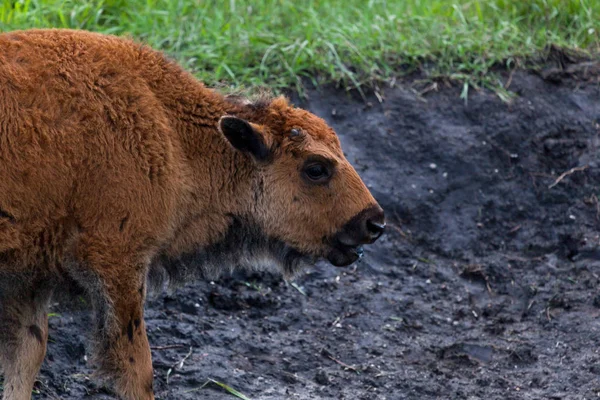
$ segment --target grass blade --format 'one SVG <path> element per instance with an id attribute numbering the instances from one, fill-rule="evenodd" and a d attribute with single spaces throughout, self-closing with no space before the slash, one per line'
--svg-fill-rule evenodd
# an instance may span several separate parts
<path id="1" fill-rule="evenodd" d="M 251 399 L 242 393 L 227 385 L 221 382 L 215 380 L 209 377 L 209 381 L 217 385 L 225 390 L 231 394 L 243 400 L 251 400 Z"/>

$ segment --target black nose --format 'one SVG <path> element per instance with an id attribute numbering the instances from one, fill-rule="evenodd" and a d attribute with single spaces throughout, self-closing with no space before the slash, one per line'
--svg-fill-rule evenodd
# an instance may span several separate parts
<path id="1" fill-rule="evenodd" d="M 346 246 L 357 246 L 363 244 L 369 244 L 374 242 L 383 234 L 385 227 L 385 219 L 384 212 L 379 205 L 374 205 L 364 210 L 347 222 L 337 236 L 337 240 L 342 244 Z"/>

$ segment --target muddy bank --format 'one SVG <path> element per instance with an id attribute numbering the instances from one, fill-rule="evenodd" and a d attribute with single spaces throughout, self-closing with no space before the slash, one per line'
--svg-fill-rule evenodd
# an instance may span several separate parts
<path id="1" fill-rule="evenodd" d="M 580 399 L 597 397 L 600 392 L 600 168 L 600 86 L 597 76 L 574 79 L 564 75 L 550 81 L 528 72 L 515 72 L 510 88 L 520 95 L 509 105 L 490 92 L 470 92 L 467 103 L 459 98 L 460 89 L 441 86 L 420 96 L 423 86 L 409 82 L 384 92 L 385 102 L 369 97 L 371 105 L 333 89 L 310 93 L 306 107 L 327 119 L 339 133 L 347 155 L 386 210 L 390 227 L 386 236 L 368 250 L 361 264 L 341 270 L 321 263 L 295 281 L 297 288 L 270 274 L 240 274 L 213 282 L 201 282 L 151 300 L 147 306 L 147 324 L 153 351 L 157 399 L 227 399 L 234 398 L 214 385 L 199 389 L 210 378 L 227 383 L 253 399 Z M 49 351 L 36 387 L 38 399 L 111 399 L 110 394 L 87 377 L 92 371 L 86 355 L 86 328 L 91 320 L 85 313 L 56 303 L 52 308 Z M 184 359 L 182 368 L 172 368 Z"/>

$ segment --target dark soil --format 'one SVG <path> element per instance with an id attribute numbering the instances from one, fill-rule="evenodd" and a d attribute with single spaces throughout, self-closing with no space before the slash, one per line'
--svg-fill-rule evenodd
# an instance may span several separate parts
<path id="1" fill-rule="evenodd" d="M 491 92 L 470 90 L 467 102 L 460 98 L 461 88 L 406 81 L 401 88 L 385 89 L 381 104 L 374 95 L 365 101 L 334 89 L 311 93 L 306 107 L 327 119 L 339 133 L 347 155 L 385 209 L 390 223 L 387 234 L 366 252 L 366 258 L 356 266 L 339 269 L 321 263 L 298 278 L 293 286 L 270 274 L 241 274 L 214 282 L 200 282 L 148 301 L 147 319 L 153 351 L 157 399 L 230 399 L 234 397 L 213 383 L 201 388 L 209 378 L 228 384 L 252 399 L 590 399 L 600 396 L 600 208 L 600 85 L 597 75 L 575 77 L 562 73 L 550 74 L 551 80 L 526 71 L 513 74 L 510 89 L 519 95 L 508 105 Z M 49 351 L 40 375 L 35 398 L 111 399 L 109 392 L 88 377 L 92 370 L 86 356 L 86 331 L 91 319 L 85 311 L 65 311 L 64 305 L 56 304 L 52 309 Z M 559 180 L 559 175 L 579 167 Z"/>

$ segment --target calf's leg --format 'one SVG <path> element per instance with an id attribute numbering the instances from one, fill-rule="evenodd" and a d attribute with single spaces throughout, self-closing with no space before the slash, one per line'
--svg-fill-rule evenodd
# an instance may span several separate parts
<path id="1" fill-rule="evenodd" d="M 30 400 L 36 376 L 45 357 L 48 331 L 47 310 L 52 291 L 50 289 L 32 285 L 33 287 L 5 289 L 0 295 L 0 363 L 4 372 L 3 400 Z"/>
<path id="2" fill-rule="evenodd" d="M 99 366 L 98 374 L 113 384 L 116 392 L 121 398 L 129 400 L 153 400 L 153 375 L 151 353 L 145 329 L 143 314 L 145 291 L 146 267 L 144 263 L 127 261 L 128 255 L 117 256 L 116 247 L 96 245 L 93 251 L 82 256 L 84 269 L 75 269 L 71 271 L 72 276 L 84 287 L 91 297 L 97 322 L 96 343 L 96 359 Z"/>
<path id="3" fill-rule="evenodd" d="M 107 376 L 114 382 L 116 392 L 124 399 L 154 400 L 153 389 L 153 375 L 151 355 L 143 317 L 143 305 L 144 301 L 143 284 L 137 281 L 138 286 L 132 288 L 130 284 L 119 281 L 110 283 L 110 288 L 107 292 L 111 307 L 100 306 L 96 309 L 104 308 L 106 312 L 103 316 L 99 315 L 104 325 L 99 329 L 100 349 L 100 374 Z"/>

